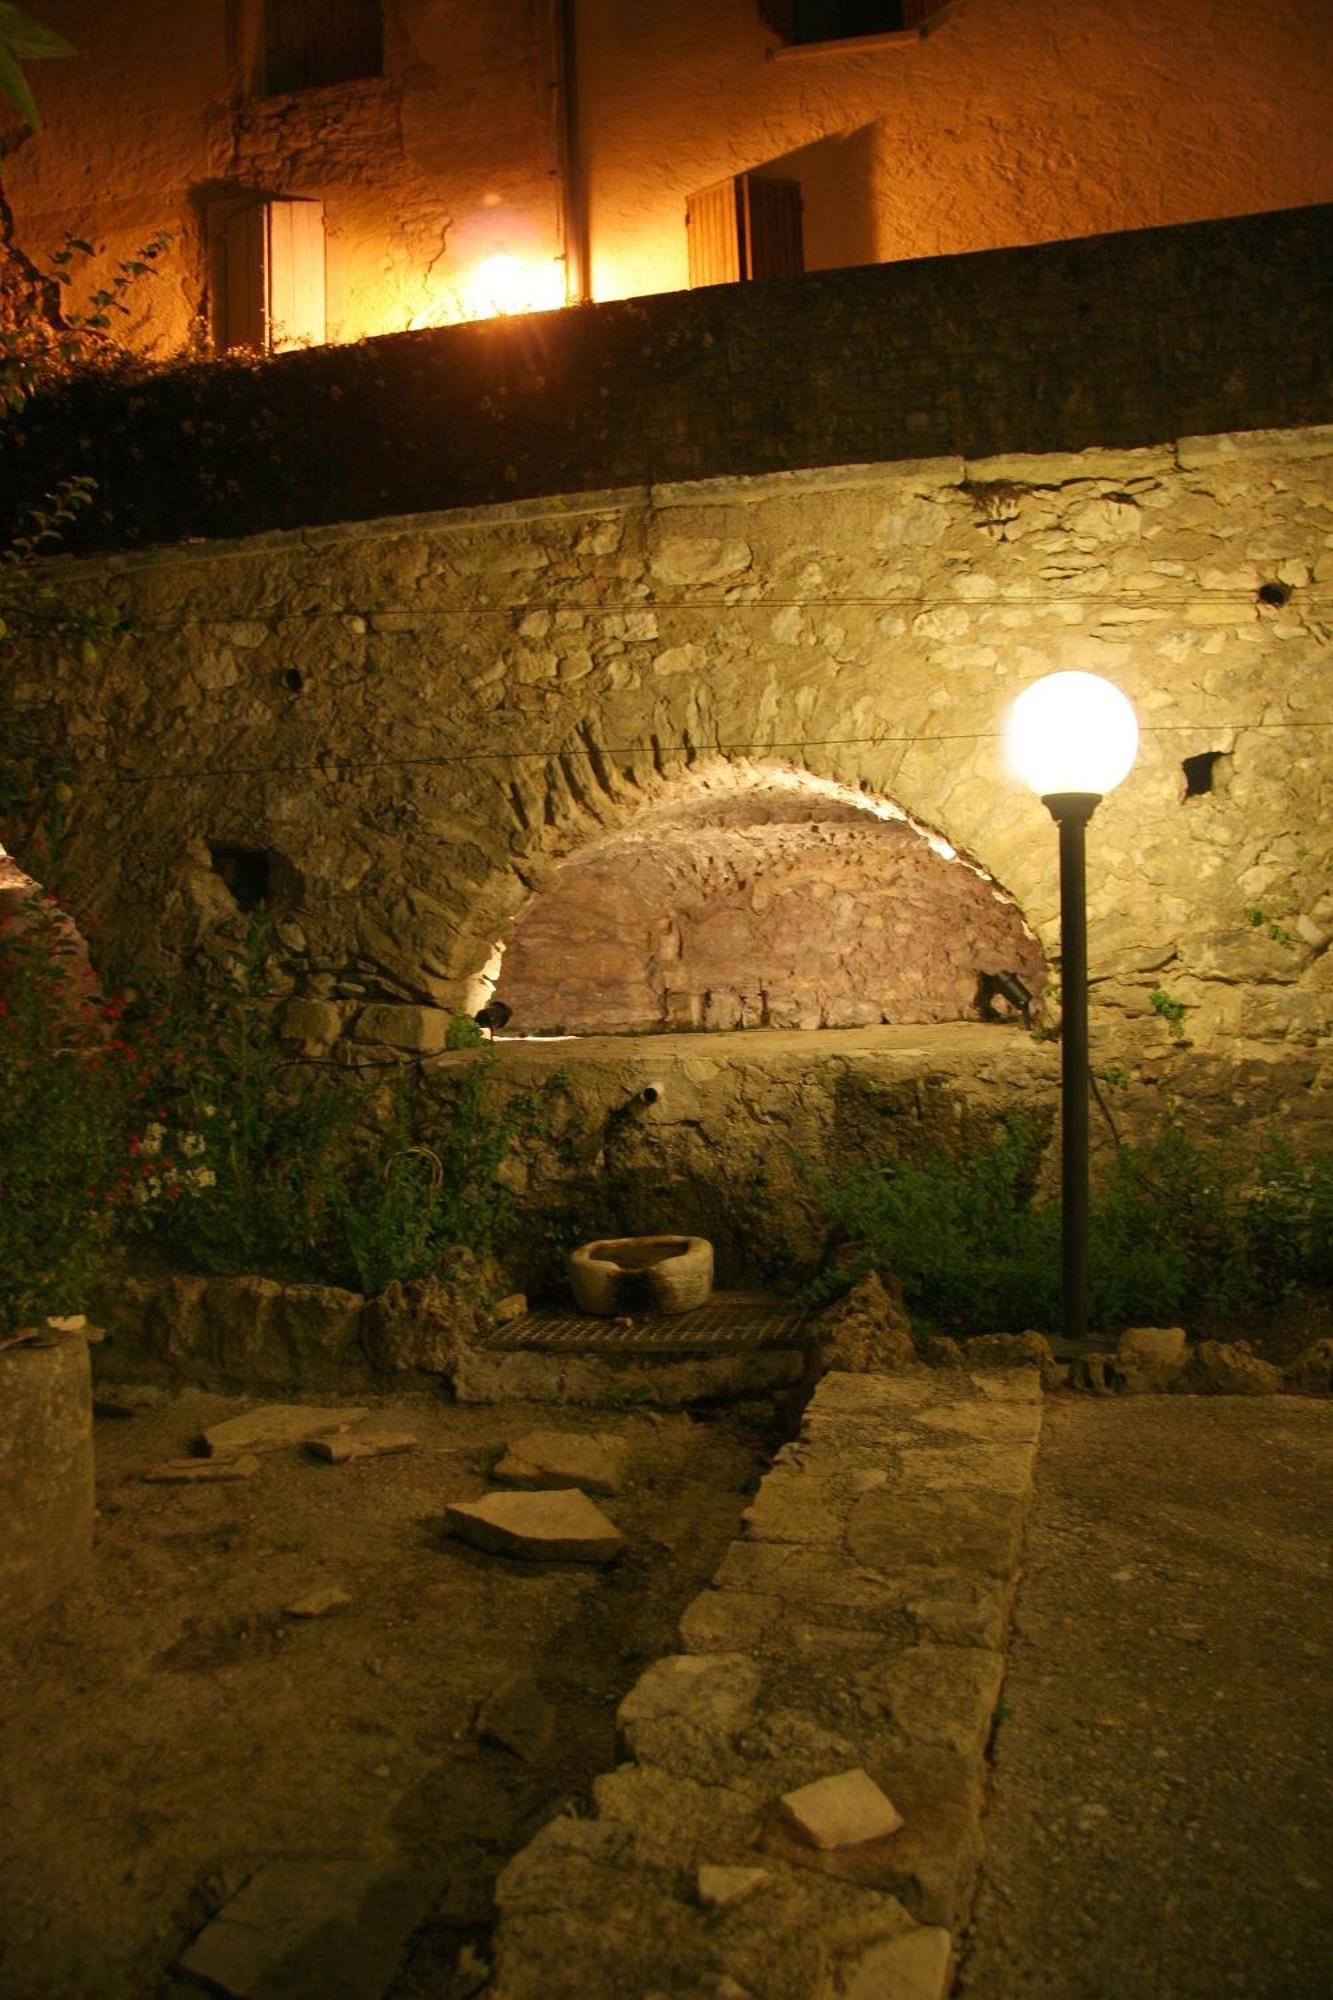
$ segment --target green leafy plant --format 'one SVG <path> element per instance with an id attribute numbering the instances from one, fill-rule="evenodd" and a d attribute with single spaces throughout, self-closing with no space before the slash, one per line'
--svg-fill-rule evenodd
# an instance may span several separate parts
<path id="1" fill-rule="evenodd" d="M 1251 928 L 1262 928 L 1271 939 L 1284 945 L 1290 946 L 1295 942 L 1290 932 L 1258 906 L 1246 906 L 1244 914 Z"/>
<path id="2" fill-rule="evenodd" d="M 1207 1153 L 1170 1124 L 1147 1145 L 1119 1147 L 1090 1204 L 1090 1320 L 1098 1328 L 1230 1316 L 1278 1304 L 1299 1286 L 1333 1283 L 1333 1155 L 1300 1161 L 1279 1141 L 1268 1141 L 1246 1162 Z M 1037 1160 L 1031 1136 L 1011 1122 L 990 1151 L 965 1164 L 946 1156 L 860 1167 L 836 1178 L 809 1175 L 842 1244 L 835 1266 L 814 1278 L 805 1295 L 814 1302 L 834 1295 L 872 1267 L 899 1277 L 908 1305 L 923 1324 L 969 1331 L 1059 1327 L 1060 1216 L 1058 1202 L 1034 1197 Z"/>
<path id="3" fill-rule="evenodd" d="M 21 64 L 34 59 L 67 58 L 78 53 L 64 39 L 27 15 L 14 4 L 0 4 L 0 89 L 33 131 L 40 129 L 41 119 Z"/>
<path id="4" fill-rule="evenodd" d="M 1188 1005 L 1160 988 L 1154 988 L 1149 995 L 1150 1003 L 1154 1013 L 1165 1022 L 1174 1038 L 1181 1039 L 1184 1035 L 1184 1020 Z"/>
<path id="5" fill-rule="evenodd" d="M 98 995 L 76 935 L 51 897 L 21 902 L 0 896 L 0 1330 L 22 1326 L 49 1315 L 79 1312 L 106 1250 L 119 1212 L 129 1202 L 137 1166 L 132 1137 L 141 1118 L 144 1081 L 133 1049 L 123 1036 L 121 1003 Z"/>

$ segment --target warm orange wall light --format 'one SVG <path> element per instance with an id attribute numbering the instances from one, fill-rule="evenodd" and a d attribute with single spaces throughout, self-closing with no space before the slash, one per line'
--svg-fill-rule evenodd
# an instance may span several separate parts
<path id="1" fill-rule="evenodd" d="M 411 316 L 409 324 L 413 329 L 555 309 L 566 304 L 563 261 L 524 259 L 504 251 L 488 256 L 470 268 L 456 287 L 437 292 L 426 306 Z"/>

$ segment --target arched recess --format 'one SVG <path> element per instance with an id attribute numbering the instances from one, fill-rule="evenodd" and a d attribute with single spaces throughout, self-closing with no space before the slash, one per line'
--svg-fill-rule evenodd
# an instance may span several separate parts
<path id="1" fill-rule="evenodd" d="M 806 1029 L 947 1021 L 1016 1011 L 995 984 L 997 976 L 1039 1002 L 1046 962 L 1017 905 L 982 869 L 894 804 L 785 765 L 719 763 L 672 780 L 626 824 L 593 837 L 554 869 L 474 984 L 471 999 L 504 1001 L 511 1033 L 631 1033 L 772 1027 Z"/>

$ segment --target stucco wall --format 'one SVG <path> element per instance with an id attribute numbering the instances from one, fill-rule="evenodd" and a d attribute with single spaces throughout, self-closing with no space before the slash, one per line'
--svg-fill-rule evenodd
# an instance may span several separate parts
<path id="1" fill-rule="evenodd" d="M 1330 13 L 1325 0 L 1081 0 L 957 0 L 927 37 L 891 37 L 869 52 L 779 53 L 752 0 L 676 0 L 661 8 L 579 0 L 578 96 L 596 298 L 621 298 L 686 284 L 686 197 L 721 178 L 787 159 L 807 186 L 807 265 L 930 256 L 1306 204 L 1333 198 L 1326 130 Z M 125 338 L 164 354 L 198 331 L 205 293 L 201 202 L 234 186 L 322 199 L 327 207 L 329 338 L 339 340 L 459 318 L 472 270 L 498 250 L 528 259 L 545 283 L 562 254 L 550 5 L 535 0 L 385 0 L 385 77 L 269 98 L 255 95 L 260 0 L 47 1 L 42 16 L 81 51 L 77 61 L 33 65 L 46 130 L 26 137 L 0 112 L 4 189 L 21 249 L 46 268 L 66 229 L 95 242 L 97 257 L 76 273 L 75 302 L 158 230 L 174 237 L 160 277 L 137 288 Z"/>
<path id="2" fill-rule="evenodd" d="M 1090 891 L 1095 1059 L 1131 1069 L 1159 1109 L 1173 1090 L 1210 1098 L 1221 1121 L 1280 1110 L 1292 1128 L 1328 1116 L 1333 832 L 1327 701 L 1333 432 L 1192 439 L 1148 450 L 971 462 L 941 460 L 626 491 L 57 566 L 52 575 L 132 622 L 98 664 L 8 658 L 9 698 L 40 710 L 67 750 L 69 847 L 61 887 L 99 922 L 100 951 L 169 966 L 223 949 L 242 925 L 209 843 L 266 851 L 293 1036 L 305 1047 L 439 1046 L 445 1011 L 467 1002 L 495 949 L 565 857 L 676 797 L 700 773 L 745 765 L 808 773 L 898 803 L 1011 893 L 1048 953 L 1057 945 L 1056 841 L 1044 809 L 1004 773 L 997 730 L 1019 687 L 1055 667 L 1087 667 L 1113 677 L 1137 705 L 1145 730 L 1138 766 L 1092 821 Z M 1188 797 L 1182 761 L 1216 752 L 1211 789 Z M 1182 1043 L 1152 1001 L 1157 990 L 1186 1008 Z"/>

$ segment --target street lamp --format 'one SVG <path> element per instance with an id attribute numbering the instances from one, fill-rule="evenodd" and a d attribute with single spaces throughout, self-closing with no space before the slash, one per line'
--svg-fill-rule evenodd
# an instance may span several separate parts
<path id="1" fill-rule="evenodd" d="M 1005 735 L 1010 768 L 1039 795 L 1059 827 L 1061 943 L 1062 1298 L 1064 1334 L 1069 1341 L 1080 1342 L 1086 1338 L 1088 1286 L 1088 1172 L 1089 1126 L 1085 826 L 1102 797 L 1128 774 L 1137 752 L 1138 729 L 1133 707 L 1116 686 L 1096 675 L 1068 670 L 1047 676 L 1024 689 L 1009 711 Z"/>

